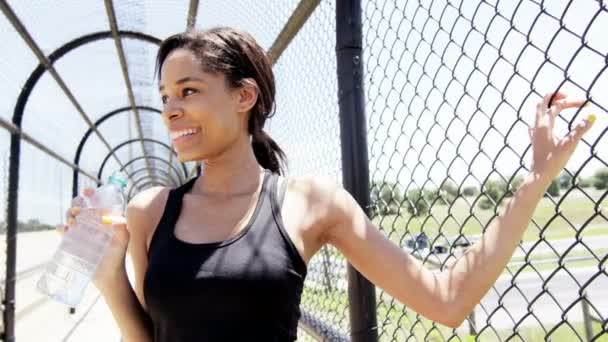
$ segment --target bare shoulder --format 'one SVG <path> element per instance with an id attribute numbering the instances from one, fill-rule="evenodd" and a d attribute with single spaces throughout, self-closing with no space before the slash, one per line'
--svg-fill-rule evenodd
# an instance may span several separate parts
<path id="1" fill-rule="evenodd" d="M 336 223 L 349 207 L 356 204 L 348 192 L 339 184 L 335 180 L 328 176 L 309 175 L 299 177 L 287 178 L 287 194 L 297 205 L 293 207 L 292 212 L 301 210 L 300 212 L 309 217 L 313 226 L 317 227 L 320 233 L 325 232 L 327 228 L 336 224 Z"/>
<path id="2" fill-rule="evenodd" d="M 156 227 L 165 207 L 170 189 L 167 187 L 156 186 L 151 188 L 146 189 L 135 195 L 129 202 L 127 208 L 127 219 L 130 231 L 136 231 L 144 233 L 145 236 L 150 236 L 151 231 Z"/>
<path id="3" fill-rule="evenodd" d="M 337 209 L 346 205 L 345 201 L 350 202 L 351 197 L 349 193 L 344 189 L 342 185 L 337 183 L 335 180 L 328 176 L 309 175 L 309 176 L 298 177 L 290 181 L 289 185 L 289 189 L 297 193 L 304 194 L 313 202 L 310 204 L 318 204 L 324 206 L 328 206 Z"/>
<path id="4" fill-rule="evenodd" d="M 290 177 L 286 179 L 288 182 L 288 190 L 295 193 L 302 195 L 314 200 L 326 200 L 334 193 L 342 188 L 337 182 L 328 176 L 310 175 L 304 175 L 306 176 Z"/>

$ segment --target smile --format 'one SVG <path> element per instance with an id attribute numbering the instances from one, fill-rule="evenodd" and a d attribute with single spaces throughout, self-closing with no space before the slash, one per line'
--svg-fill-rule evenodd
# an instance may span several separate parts
<path id="1" fill-rule="evenodd" d="M 197 136 L 200 132 L 200 128 L 197 128 L 193 129 L 187 129 L 174 132 L 171 132 L 171 137 L 173 141 L 174 144 L 182 143 L 191 140 Z"/>

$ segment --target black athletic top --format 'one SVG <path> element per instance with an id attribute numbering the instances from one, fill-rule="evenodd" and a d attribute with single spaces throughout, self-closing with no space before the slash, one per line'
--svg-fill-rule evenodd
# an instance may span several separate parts
<path id="1" fill-rule="evenodd" d="M 284 194 L 284 187 L 277 192 L 277 175 L 265 170 L 262 188 L 253 214 L 249 222 L 238 234 L 225 241 L 199 244 L 188 243 L 178 239 L 174 234 L 174 227 L 180 212 L 184 194 L 191 190 L 196 178 L 170 192 L 163 215 L 151 241 L 148 254 L 149 260 L 144 282 L 144 295 L 153 325 L 154 341 L 292 341 L 296 340 L 298 320 L 300 316 L 299 305 L 305 277 L 307 272 L 305 263 L 287 234 L 280 215 L 280 207 Z"/>

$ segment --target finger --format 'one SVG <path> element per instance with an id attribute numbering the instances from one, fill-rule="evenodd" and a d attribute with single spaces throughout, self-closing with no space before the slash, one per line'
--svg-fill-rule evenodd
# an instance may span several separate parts
<path id="1" fill-rule="evenodd" d="M 83 194 L 83 195 L 87 197 L 91 197 L 93 195 L 94 191 L 94 189 L 89 187 L 88 187 L 84 189 Z"/>
<path id="2" fill-rule="evenodd" d="M 56 228 L 56 232 L 60 234 L 64 234 L 67 231 L 68 227 L 62 224 L 57 224 L 55 228 Z"/>
<path id="3" fill-rule="evenodd" d="M 71 202 L 71 207 L 82 207 L 86 206 L 85 199 L 81 196 L 77 196 L 73 198 Z"/>
<path id="4" fill-rule="evenodd" d="M 76 222 L 74 218 L 72 217 L 70 217 L 69 219 L 68 217 L 67 224 L 69 227 L 73 226 Z"/>
<path id="5" fill-rule="evenodd" d="M 596 115 L 592 114 L 585 119 L 578 123 L 572 131 L 562 140 L 562 144 L 569 147 L 573 147 L 572 145 L 576 146 L 576 145 L 584 135 L 586 133 L 589 131 L 596 119 Z"/>
<path id="6" fill-rule="evenodd" d="M 567 97 L 568 96 L 564 93 L 560 92 L 553 93 L 549 100 L 547 108 L 550 106 L 555 105 L 558 101 L 563 99 Z"/>
<path id="7" fill-rule="evenodd" d="M 80 214 L 81 208 L 77 206 L 76 207 L 72 207 L 70 210 L 70 212 L 72 216 L 76 216 Z"/>
<path id="8" fill-rule="evenodd" d="M 543 97 L 542 104 L 542 108 L 543 112 L 547 110 L 550 106 L 549 104 L 552 99 L 554 94 L 550 93 L 548 93 Z"/>
<path id="9" fill-rule="evenodd" d="M 64 220 L 64 221 L 68 222 L 66 221 L 68 220 L 72 217 L 73 217 L 71 210 L 71 208 L 69 208 L 65 211 Z"/>
<path id="10" fill-rule="evenodd" d="M 541 101 L 537 103 L 536 109 L 535 122 L 534 127 L 537 127 L 540 123 L 542 120 L 542 116 L 544 115 L 544 111 L 547 109 L 544 106 L 544 101 Z"/>
<path id="11" fill-rule="evenodd" d="M 553 110 L 554 115 L 558 115 L 562 110 L 570 108 L 576 108 L 583 107 L 587 101 L 583 100 L 573 101 L 569 101 L 561 100 L 563 101 L 558 101 L 554 104 L 553 109 L 554 107 L 554 112 Z"/>

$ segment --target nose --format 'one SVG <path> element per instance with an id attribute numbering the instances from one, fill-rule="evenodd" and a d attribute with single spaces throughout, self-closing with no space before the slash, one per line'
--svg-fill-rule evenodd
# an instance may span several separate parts
<path id="1" fill-rule="evenodd" d="M 179 100 L 169 99 L 168 99 L 164 106 L 163 112 L 163 116 L 167 121 L 171 121 L 177 119 L 182 116 L 184 115 L 183 109 Z"/>

